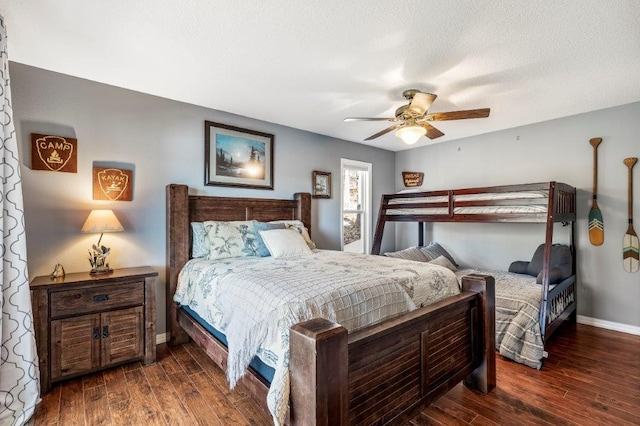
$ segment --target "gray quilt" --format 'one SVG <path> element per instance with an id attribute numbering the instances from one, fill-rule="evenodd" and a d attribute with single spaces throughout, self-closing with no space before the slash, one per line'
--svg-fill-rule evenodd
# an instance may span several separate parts
<path id="1" fill-rule="evenodd" d="M 539 321 L 541 294 L 541 285 L 536 284 L 536 277 L 502 271 L 479 269 L 461 269 L 455 273 L 459 280 L 465 275 L 476 273 L 490 275 L 495 278 L 496 288 L 495 309 L 496 323 L 496 348 L 502 356 L 537 369 L 541 368 L 544 350 Z"/>

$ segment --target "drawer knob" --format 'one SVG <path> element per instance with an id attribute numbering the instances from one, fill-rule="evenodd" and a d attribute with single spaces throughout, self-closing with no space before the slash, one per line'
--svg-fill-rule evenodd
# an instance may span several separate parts
<path id="1" fill-rule="evenodd" d="M 107 294 L 99 294 L 93 296 L 93 301 L 96 302 L 101 302 L 109 300 L 109 295 Z"/>
<path id="2" fill-rule="evenodd" d="M 107 326 L 103 326 L 102 329 L 102 337 L 103 339 L 109 337 L 109 327 Z"/>
<path id="3" fill-rule="evenodd" d="M 93 339 L 99 339 L 100 337 L 99 327 L 94 327 L 93 332 Z"/>

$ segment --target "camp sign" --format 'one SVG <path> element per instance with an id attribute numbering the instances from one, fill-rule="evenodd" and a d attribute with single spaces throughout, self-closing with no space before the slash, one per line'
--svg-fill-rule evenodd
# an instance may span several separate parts
<path id="1" fill-rule="evenodd" d="M 77 140 L 73 138 L 50 135 L 37 134 L 31 133 L 32 147 L 32 170 L 41 170 L 59 172 L 77 173 Z"/>

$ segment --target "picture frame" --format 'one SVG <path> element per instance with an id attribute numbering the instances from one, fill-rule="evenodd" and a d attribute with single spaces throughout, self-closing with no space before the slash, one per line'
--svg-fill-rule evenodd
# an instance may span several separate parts
<path id="1" fill-rule="evenodd" d="M 274 184 L 273 174 L 274 170 L 273 163 L 274 135 L 267 133 L 209 121 L 205 121 L 205 185 L 214 186 L 223 186 L 273 190 Z"/>
<path id="2" fill-rule="evenodd" d="M 313 187 L 312 194 L 313 198 L 331 198 L 331 172 L 313 171 L 312 176 L 312 183 Z"/>

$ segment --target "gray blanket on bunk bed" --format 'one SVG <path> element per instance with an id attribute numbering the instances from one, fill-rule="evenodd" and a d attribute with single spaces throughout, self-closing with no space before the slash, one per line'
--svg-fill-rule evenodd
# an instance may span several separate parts
<path id="1" fill-rule="evenodd" d="M 464 276 L 473 273 L 492 275 L 495 279 L 496 350 L 504 357 L 537 369 L 541 369 L 544 350 L 539 321 L 541 294 L 541 286 L 536 283 L 536 278 L 531 276 L 501 271 L 481 269 L 460 269 L 455 273 L 459 280 Z"/>

